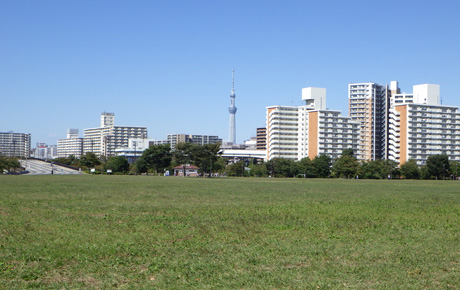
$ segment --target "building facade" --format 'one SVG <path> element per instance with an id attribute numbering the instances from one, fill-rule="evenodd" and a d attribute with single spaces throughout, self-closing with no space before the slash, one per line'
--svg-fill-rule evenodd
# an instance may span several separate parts
<path id="1" fill-rule="evenodd" d="M 311 111 L 306 111 L 299 114 L 299 119 L 301 118 L 298 135 L 299 136 L 298 155 L 298 160 L 307 157 L 313 159 L 317 156 L 323 154 L 330 156 L 333 160 L 340 157 L 344 149 L 353 149 L 353 152 L 357 152 L 359 141 L 359 123 L 352 121 L 350 117 L 342 116 L 340 111 L 326 110 L 313 110 Z"/>
<path id="2" fill-rule="evenodd" d="M 32 150 L 31 156 L 35 158 L 48 160 L 53 159 L 57 157 L 57 146 L 55 145 L 48 145 L 44 143 L 36 143 L 36 148 L 32 148 L 31 152 Z"/>
<path id="3" fill-rule="evenodd" d="M 448 155 L 450 160 L 455 161 L 460 161 L 460 114 L 457 107 L 451 106 L 416 104 L 401 104 L 394 107 L 390 112 L 389 141 L 389 159 L 393 160 L 401 164 L 403 164 L 410 159 L 416 160 L 417 164 L 421 165 L 425 164 L 427 159 L 430 155 L 443 154 Z"/>
<path id="4" fill-rule="evenodd" d="M 348 97 L 349 101 L 349 115 L 353 121 L 360 123 L 359 143 L 357 155 L 358 159 L 367 160 L 371 160 L 386 159 L 387 135 L 387 126 L 389 103 L 390 91 L 388 87 L 374 83 L 353 83 L 349 85 L 349 93 Z"/>
<path id="5" fill-rule="evenodd" d="M 356 153 L 358 150 L 359 127 L 360 123 L 353 121 L 350 117 L 342 116 L 340 112 L 326 109 L 326 89 L 309 87 L 302 89 L 302 99 L 306 105 L 297 107 L 277 106 L 267 107 L 267 160 L 278 157 L 296 160 L 300 160 L 306 157 L 313 159 L 317 156 L 323 154 L 329 155 L 333 159 L 340 157 L 343 149 L 353 149 Z"/>
<path id="6" fill-rule="evenodd" d="M 98 156 L 104 156 L 109 157 L 116 156 L 115 149 L 122 147 L 128 147 L 128 139 L 147 139 L 147 127 L 127 126 L 114 126 L 114 113 L 101 113 L 101 127 L 97 128 L 84 129 L 83 150 L 83 155 L 87 152 L 92 152 Z"/>
<path id="7" fill-rule="evenodd" d="M 257 128 L 256 131 L 256 150 L 266 150 L 267 148 L 267 131 L 266 127 L 261 127 L 263 128 Z"/>
<path id="8" fill-rule="evenodd" d="M 21 157 L 26 158 L 30 157 L 31 145 L 31 134 L 22 133 L 4 132 L 0 132 L 0 156 L 13 157 Z"/>
<path id="9" fill-rule="evenodd" d="M 272 106 L 267 108 L 267 160 L 278 158 L 297 159 L 298 153 L 298 107 L 288 106 Z"/>
<path id="10" fill-rule="evenodd" d="M 79 138 L 79 130 L 77 129 L 68 129 L 67 135 L 67 139 L 58 139 L 57 144 L 57 157 L 67 158 L 68 157 L 72 155 L 76 157 L 77 158 L 81 158 L 83 151 L 83 138 Z"/>
<path id="11" fill-rule="evenodd" d="M 177 144 L 182 143 L 190 143 L 202 145 L 209 144 L 214 144 L 218 143 L 222 144 L 222 140 L 218 136 L 204 135 L 179 134 L 168 134 L 167 137 L 166 141 L 170 144 L 172 149 L 174 149 Z"/>

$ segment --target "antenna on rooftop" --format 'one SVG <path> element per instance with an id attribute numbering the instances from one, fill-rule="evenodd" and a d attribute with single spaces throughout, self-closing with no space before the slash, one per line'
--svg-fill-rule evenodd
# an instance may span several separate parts
<path id="1" fill-rule="evenodd" d="M 234 69 L 232 69 L 232 89 L 234 92 Z"/>

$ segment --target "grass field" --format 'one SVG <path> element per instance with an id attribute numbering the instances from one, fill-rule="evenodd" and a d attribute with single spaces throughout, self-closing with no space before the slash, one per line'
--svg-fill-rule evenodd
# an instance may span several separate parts
<path id="1" fill-rule="evenodd" d="M 280 179 L 255 179 L 249 178 L 219 179 L 131 176 L 0 176 L 0 289 L 38 288 L 45 289 L 192 289 L 460 289 L 460 182 L 439 181 Z"/>

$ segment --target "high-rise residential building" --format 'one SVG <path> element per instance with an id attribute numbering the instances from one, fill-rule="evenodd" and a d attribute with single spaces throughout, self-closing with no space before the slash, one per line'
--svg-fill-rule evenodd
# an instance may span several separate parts
<path id="1" fill-rule="evenodd" d="M 267 160 L 278 157 L 299 160 L 306 157 L 313 159 L 320 154 L 326 154 L 334 158 L 338 158 L 341 154 L 343 149 L 352 149 L 356 152 L 358 148 L 358 141 L 359 123 L 352 121 L 350 117 L 341 116 L 340 112 L 326 109 L 326 88 L 302 88 L 302 99 L 306 105 L 297 107 L 277 106 L 267 107 Z"/>
<path id="2" fill-rule="evenodd" d="M 298 107 L 290 106 L 271 106 L 266 108 L 267 110 L 267 159 L 269 160 L 275 158 L 297 159 L 298 151 Z"/>
<path id="3" fill-rule="evenodd" d="M 266 127 L 261 127 L 263 128 L 257 128 L 256 131 L 256 150 L 266 150 L 267 148 L 267 131 Z"/>
<path id="4" fill-rule="evenodd" d="M 15 157 L 26 157 L 26 158 L 30 157 L 31 145 L 31 134 L 21 133 L 15 133 L 11 132 L 0 132 L 0 156 Z"/>
<path id="5" fill-rule="evenodd" d="M 77 129 L 68 129 L 67 135 L 67 139 L 59 139 L 57 142 L 57 157 L 67 158 L 68 157 L 72 155 L 77 158 L 81 158 L 83 151 L 83 138 L 79 138 L 79 130 Z"/>
<path id="6" fill-rule="evenodd" d="M 451 106 L 408 103 L 409 104 L 399 104 L 390 110 L 389 125 L 389 151 L 388 158 L 397 162 L 403 164 L 410 159 L 414 159 L 420 165 L 424 165 L 429 155 L 444 154 L 448 155 L 450 160 L 456 161 L 460 161 L 460 114 L 457 107 Z"/>
<path id="7" fill-rule="evenodd" d="M 340 157 L 344 149 L 352 149 L 356 153 L 358 148 L 359 126 L 358 122 L 352 121 L 350 117 L 341 115 L 340 111 L 326 110 L 310 110 L 299 113 L 300 124 L 299 129 L 298 161 L 306 157 L 313 159 L 317 156 L 323 154 L 330 156 L 333 160 Z"/>
<path id="8" fill-rule="evenodd" d="M 83 155 L 87 152 L 92 152 L 99 156 L 107 156 L 105 157 L 115 156 L 115 149 L 122 147 L 127 147 L 129 139 L 147 139 L 147 127 L 127 126 L 114 126 L 114 114 L 105 112 L 101 114 L 101 127 L 97 128 L 84 129 L 83 150 Z"/>
<path id="9" fill-rule="evenodd" d="M 355 83 L 349 84 L 349 116 L 355 121 L 360 123 L 360 128 L 359 143 L 357 157 L 364 160 L 372 160 L 385 159 L 387 154 L 386 150 L 387 146 L 387 126 L 390 90 L 387 85 L 385 86 L 370 82 L 371 83 Z"/>
<path id="10" fill-rule="evenodd" d="M 395 94 L 391 96 L 391 106 L 389 112 L 388 149 L 388 159 L 393 160 L 401 164 L 403 164 L 410 159 L 416 160 L 417 164 L 424 165 L 429 155 L 444 154 L 448 155 L 450 160 L 460 161 L 460 114 L 457 107 L 451 106 L 444 106 L 440 104 L 440 85 L 431 84 L 413 85 L 413 93 L 409 94 L 403 93 Z"/>

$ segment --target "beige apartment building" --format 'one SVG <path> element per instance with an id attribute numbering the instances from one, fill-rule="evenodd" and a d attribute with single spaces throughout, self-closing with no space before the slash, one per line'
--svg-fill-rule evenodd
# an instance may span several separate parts
<path id="1" fill-rule="evenodd" d="M 386 158 L 386 147 L 387 125 L 389 98 L 391 93 L 388 87 L 371 82 L 369 83 L 355 83 L 349 84 L 349 115 L 353 121 L 360 123 L 359 138 L 359 143 L 357 157 L 363 160 L 377 160 Z"/>
<path id="2" fill-rule="evenodd" d="M 305 121 L 300 121 L 299 133 L 298 160 L 308 156 L 310 159 L 314 159 L 317 155 L 325 154 L 329 156 L 333 159 L 339 158 L 344 149 L 352 149 L 356 153 L 358 149 L 359 123 L 352 121 L 350 117 L 342 116 L 340 111 L 326 110 L 315 110 L 311 111 L 306 111 L 299 114 L 302 119 L 305 115 Z"/>

